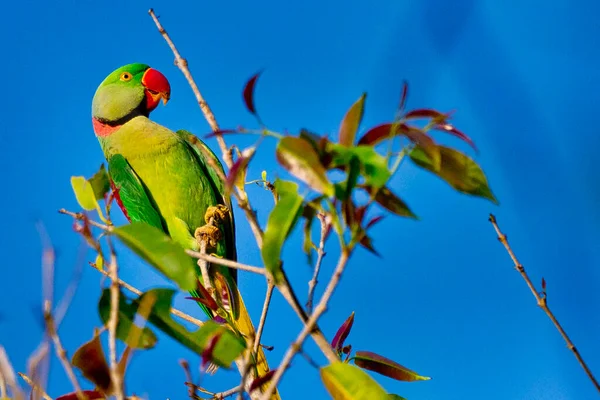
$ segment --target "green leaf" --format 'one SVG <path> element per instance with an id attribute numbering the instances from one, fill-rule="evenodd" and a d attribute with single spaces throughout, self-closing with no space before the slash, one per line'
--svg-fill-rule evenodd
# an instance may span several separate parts
<path id="1" fill-rule="evenodd" d="M 196 264 L 193 259 L 186 254 L 181 246 L 160 230 L 143 222 L 135 222 L 116 228 L 112 231 L 124 244 L 149 263 L 168 278 L 174 281 L 183 291 L 190 291 L 196 288 L 197 277 L 196 270 Z"/>
<path id="2" fill-rule="evenodd" d="M 169 336 L 195 353 L 201 355 L 209 344 L 215 335 L 221 335 L 211 353 L 211 362 L 221 367 L 229 368 L 232 362 L 241 355 L 245 347 L 245 341 L 241 338 L 237 337 L 230 329 L 211 320 L 205 322 L 200 328 L 195 331 L 190 331 L 172 318 L 170 311 L 173 297 L 176 292 L 172 289 L 158 288 L 147 291 L 131 303 L 135 308 L 142 302 L 145 296 L 154 296 L 156 300 L 148 318 L 149 322 Z"/>
<path id="3" fill-rule="evenodd" d="M 140 328 L 134 323 L 135 317 L 138 311 L 138 306 L 127 302 L 125 297 L 121 292 L 119 298 L 119 309 L 117 331 L 117 337 L 131 347 L 134 348 L 148 349 L 154 347 L 157 341 L 157 337 L 148 327 L 144 327 L 140 333 Z M 98 306 L 99 316 L 105 325 L 109 322 L 111 308 L 110 289 L 108 288 L 103 290 Z"/>
<path id="4" fill-rule="evenodd" d="M 357 132 L 364 113 L 364 105 L 366 97 L 366 93 L 363 93 L 359 99 L 349 108 L 342 121 L 339 131 L 339 143 L 344 146 L 349 147 L 353 146 L 355 138 Z"/>
<path id="5" fill-rule="evenodd" d="M 92 186 L 83 176 L 71 176 L 71 184 L 77 200 L 79 204 L 83 209 L 87 211 L 91 211 L 99 208 Z"/>
<path id="6" fill-rule="evenodd" d="M 387 398 L 387 400 L 407 400 L 407 399 L 403 397 L 396 394 L 389 394 Z"/>
<path id="7" fill-rule="evenodd" d="M 361 166 L 361 172 L 365 179 L 365 183 L 375 188 L 379 188 L 385 185 L 391 176 L 386 159 L 376 151 L 373 147 L 360 145 L 353 148 L 352 153 L 359 159 Z"/>
<path id="8" fill-rule="evenodd" d="M 265 267 L 274 276 L 275 284 L 279 282 L 282 275 L 280 256 L 283 245 L 296 223 L 301 213 L 302 209 L 303 199 L 298 193 L 298 185 L 294 182 L 277 179 L 274 185 L 279 196 L 279 200 L 271 212 L 269 216 L 264 234 L 263 245 L 261 253 Z"/>
<path id="9" fill-rule="evenodd" d="M 104 196 L 109 192 L 110 188 L 110 183 L 108 174 L 105 168 L 104 163 L 102 163 L 98 172 L 97 172 L 90 178 L 88 180 L 92 187 L 96 200 L 104 199 Z"/>
<path id="10" fill-rule="evenodd" d="M 481 168 L 476 162 L 466 155 L 456 150 L 443 146 L 439 146 L 441 157 L 441 164 L 439 170 L 435 170 L 430 159 L 422 148 L 418 146 L 411 151 L 409 155 L 411 159 L 416 165 L 433 173 L 441 178 L 458 191 L 463 193 L 486 198 L 498 205 L 498 203 L 489 186 L 484 173 Z"/>
<path id="11" fill-rule="evenodd" d="M 353 359 L 355 364 L 362 368 L 367 369 L 400 381 L 407 381 L 430 380 L 430 377 L 422 376 L 411 370 L 387 358 L 372 352 L 364 351 L 357 351 Z"/>
<path id="12" fill-rule="evenodd" d="M 341 194 L 341 197 L 336 195 L 340 201 L 345 201 L 351 198 L 351 194 L 353 189 L 355 188 L 359 178 L 361 169 L 361 164 L 357 156 L 353 155 L 350 160 L 348 166 L 347 179 L 346 177 L 345 187 Z"/>
<path id="13" fill-rule="evenodd" d="M 325 367 L 321 368 L 320 372 L 321 378 L 327 390 L 333 399 L 338 400 L 388 400 L 388 395 L 384 389 L 372 378 L 366 373 L 360 369 L 350 364 L 345 363 L 341 362 L 335 362 Z"/>
<path id="14" fill-rule="evenodd" d="M 279 142 L 276 149 L 276 156 L 279 163 L 294 176 L 307 184 L 313 189 L 318 192 L 330 196 L 334 194 L 333 187 L 326 175 L 326 172 L 320 161 L 318 156 L 312 145 L 304 139 L 299 137 L 285 136 Z"/>

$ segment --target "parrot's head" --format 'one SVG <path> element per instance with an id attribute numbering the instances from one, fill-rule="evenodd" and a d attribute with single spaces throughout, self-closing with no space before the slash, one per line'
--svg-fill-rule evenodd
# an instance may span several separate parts
<path id="1" fill-rule="evenodd" d="M 161 100 L 166 104 L 170 97 L 170 84 L 163 74 L 145 64 L 135 63 L 120 67 L 107 76 L 102 82 L 97 89 L 92 102 L 92 117 L 102 123 L 113 125 L 120 124 L 135 116 L 142 115 L 146 116 L 157 107 Z"/>

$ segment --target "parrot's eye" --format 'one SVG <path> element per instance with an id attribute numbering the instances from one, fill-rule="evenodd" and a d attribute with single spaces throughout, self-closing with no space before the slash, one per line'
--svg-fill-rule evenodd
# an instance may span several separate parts
<path id="1" fill-rule="evenodd" d="M 132 75 L 128 72 L 121 73 L 120 80 L 126 82 L 131 80 L 132 79 Z"/>

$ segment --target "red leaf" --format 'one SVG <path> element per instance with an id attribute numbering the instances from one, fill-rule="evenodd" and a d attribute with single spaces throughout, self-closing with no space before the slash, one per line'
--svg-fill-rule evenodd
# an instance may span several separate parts
<path id="1" fill-rule="evenodd" d="M 404 110 L 406 103 L 408 92 L 408 83 L 405 79 L 405 81 L 403 81 L 403 85 L 401 95 L 400 101 L 398 109 L 400 113 Z"/>
<path id="2" fill-rule="evenodd" d="M 243 187 L 247 169 L 248 165 L 255 153 L 255 147 L 248 149 L 249 150 L 247 154 L 242 154 L 236 161 L 232 166 L 227 177 L 225 184 L 225 189 L 226 193 L 230 193 L 239 178 L 243 181 L 239 184 Z M 243 151 L 246 153 L 246 150 Z"/>
<path id="3" fill-rule="evenodd" d="M 380 257 L 380 255 L 375 249 L 372 244 L 371 238 L 369 237 L 365 234 L 358 243 L 361 245 L 376 256 Z"/>
<path id="4" fill-rule="evenodd" d="M 221 129 L 223 130 L 218 130 L 206 135 L 205 134 L 205 138 L 209 138 L 226 134 L 239 133 L 244 133 L 244 130 L 242 129 Z"/>
<path id="5" fill-rule="evenodd" d="M 367 224 L 365 228 L 367 229 L 371 227 L 382 220 L 385 217 L 382 215 L 378 215 L 380 216 L 373 217 Z"/>
<path id="6" fill-rule="evenodd" d="M 243 93 L 243 97 L 246 107 L 253 115 L 257 116 L 255 107 L 254 102 L 254 89 L 258 78 L 263 71 L 260 71 L 250 78 L 247 82 L 244 88 Z"/>
<path id="7" fill-rule="evenodd" d="M 417 218 L 415 214 L 409 208 L 406 203 L 393 193 L 390 189 L 386 187 L 382 187 L 376 192 L 375 197 L 375 201 L 383 207 L 395 214 L 400 216 L 412 218 Z M 365 186 L 364 188 L 368 193 L 372 195 L 373 189 L 369 186 Z"/>
<path id="8" fill-rule="evenodd" d="M 441 158 L 439 150 L 433 139 L 420 129 L 419 128 L 402 123 L 397 124 L 389 123 L 384 123 L 373 128 L 366 132 L 358 142 L 358 145 L 374 145 L 384 140 L 400 135 L 407 137 L 410 141 L 422 147 L 429 157 L 433 160 L 434 164 L 439 165 L 440 159 Z"/>
<path id="9" fill-rule="evenodd" d="M 471 138 L 470 138 L 466 135 L 454 127 L 450 124 L 438 124 L 433 127 L 433 129 L 446 132 L 452 135 L 461 139 L 466 142 L 477 152 L 477 148 Z"/>
<path id="10" fill-rule="evenodd" d="M 201 368 L 204 369 L 212 360 L 213 352 L 223 332 L 221 331 L 216 334 L 210 339 L 201 356 L 202 358 Z"/>
<path id="11" fill-rule="evenodd" d="M 440 112 L 436 110 L 430 109 L 415 109 L 417 110 L 412 110 L 406 113 L 404 117 L 406 119 L 413 119 L 428 118 L 439 119 L 439 124 L 446 120 L 449 116 L 449 114 Z"/>
<path id="12" fill-rule="evenodd" d="M 350 354 L 352 347 L 351 345 L 347 345 L 342 348 L 342 353 L 346 354 Z"/>
<path id="13" fill-rule="evenodd" d="M 542 283 L 541 281 L 542 288 L 545 292 L 546 288 L 546 282 L 544 278 L 542 276 Z"/>
<path id="14" fill-rule="evenodd" d="M 88 400 L 98 400 L 102 399 L 102 400 L 106 398 L 101 392 L 94 390 L 82 390 L 82 392 L 86 397 L 87 395 Z M 77 394 L 76 392 L 72 392 L 58 397 L 54 400 L 78 400 Z"/>
<path id="15" fill-rule="evenodd" d="M 355 221 L 359 223 L 359 225 L 363 221 L 366 210 L 366 207 L 364 206 L 360 206 L 356 208 L 354 217 Z"/>
<path id="16" fill-rule="evenodd" d="M 335 335 L 333 339 L 331 344 L 334 350 L 339 353 L 341 352 L 344 345 L 344 342 L 349 334 L 351 330 L 354 321 L 354 317 L 355 313 L 354 314 L 354 310 L 351 314 L 338 330 Z"/>
<path id="17" fill-rule="evenodd" d="M 429 380 L 429 377 L 421 376 L 415 372 L 387 358 L 372 352 L 364 351 L 357 351 L 354 357 L 354 361 L 356 365 L 362 368 L 367 369 L 400 381 L 406 381 Z"/>
<path id="18" fill-rule="evenodd" d="M 269 370 L 266 374 L 260 377 L 253 380 L 248 391 L 251 392 L 262 386 L 270 381 L 274 375 L 276 373 L 277 369 L 272 369 L 274 370 Z"/>

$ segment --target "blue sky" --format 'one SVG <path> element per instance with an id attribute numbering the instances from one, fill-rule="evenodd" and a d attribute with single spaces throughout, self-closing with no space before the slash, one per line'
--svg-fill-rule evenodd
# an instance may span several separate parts
<path id="1" fill-rule="evenodd" d="M 486 219 L 493 211 L 535 283 L 547 279 L 550 305 L 594 372 L 600 375 L 600 282 L 599 211 L 597 107 L 600 102 L 600 56 L 598 52 L 600 2 L 544 2 L 444 0 L 361 2 L 357 1 L 251 2 L 155 2 L 13 1 L 4 5 L 0 50 L 3 55 L 0 142 L 4 189 L 0 241 L 2 257 L 0 340 L 19 372 L 40 339 L 41 249 L 34 222 L 42 219 L 58 252 L 56 294 L 63 294 L 76 262 L 80 241 L 68 217 L 57 215 L 58 208 L 77 209 L 68 178 L 72 175 L 91 175 L 104 160 L 90 123 L 91 98 L 98 84 L 112 69 L 131 62 L 145 62 L 165 73 L 172 85 L 172 102 L 154 112 L 153 119 L 173 129 L 187 129 L 201 136 L 209 130 L 182 75 L 173 64 L 173 56 L 146 13 L 152 5 L 188 61 L 200 87 L 223 127 L 254 126 L 240 99 L 244 81 L 259 69 L 266 68 L 257 87 L 256 102 L 264 121 L 275 130 L 306 128 L 334 134 L 346 109 L 364 91 L 368 92 L 364 127 L 391 119 L 404 78 L 410 82 L 409 108 L 456 109 L 454 123 L 475 140 L 481 152 L 475 158 L 483 167 L 501 206 L 455 193 L 446 184 L 406 163 L 391 185 L 422 219 L 418 222 L 389 217 L 374 228 L 374 243 L 383 258 L 357 251 L 320 326 L 329 337 L 352 311 L 356 312 L 355 327 L 348 340 L 354 348 L 379 352 L 434 379 L 426 382 L 404 383 L 377 376 L 384 388 L 410 399 L 513 399 L 576 400 L 596 398 L 595 390 L 516 272 Z M 126 377 L 129 391 L 152 398 L 185 398 L 183 375 L 177 361 L 184 357 L 197 367 L 196 356 L 161 335 L 157 348 L 136 354 Z M 70 354 L 89 337 L 99 322 L 96 309 L 101 286 L 99 274 L 85 266 L 79 292 L 59 332 Z M 263 340 L 276 348 L 268 357 L 275 366 L 301 326 L 280 296 L 276 295 Z M 280 386 L 283 399 L 327 398 L 315 369 L 299 356 Z M 120 247 L 122 278 L 142 289 L 167 284 L 139 260 Z M 285 250 L 287 272 L 303 300 L 311 272 L 299 247 L 289 246 Z M 258 277 L 240 274 L 240 285 L 252 315 L 258 319 L 265 285 Z M 238 211 L 238 257 L 249 265 L 262 262 L 246 224 Z M 262 169 L 276 175 L 272 142 L 263 147 L 248 174 L 258 178 Z M 54 359 L 48 392 L 54 397 L 71 390 L 65 374 Z M 222 372 L 203 381 L 209 389 L 224 390 L 237 383 L 236 372 Z M 263 222 L 271 204 L 270 195 L 257 187 L 248 188 Z M 336 252 L 332 249 L 323 268 L 322 282 L 332 273 Z M 200 317 L 200 309 L 179 296 L 176 305 Z M 311 342 L 305 348 L 319 364 L 325 361 Z M 470 151 L 466 145 L 442 136 L 439 141 Z M 240 146 L 251 143 L 237 136 Z M 119 212 L 115 222 L 125 222 Z"/>

